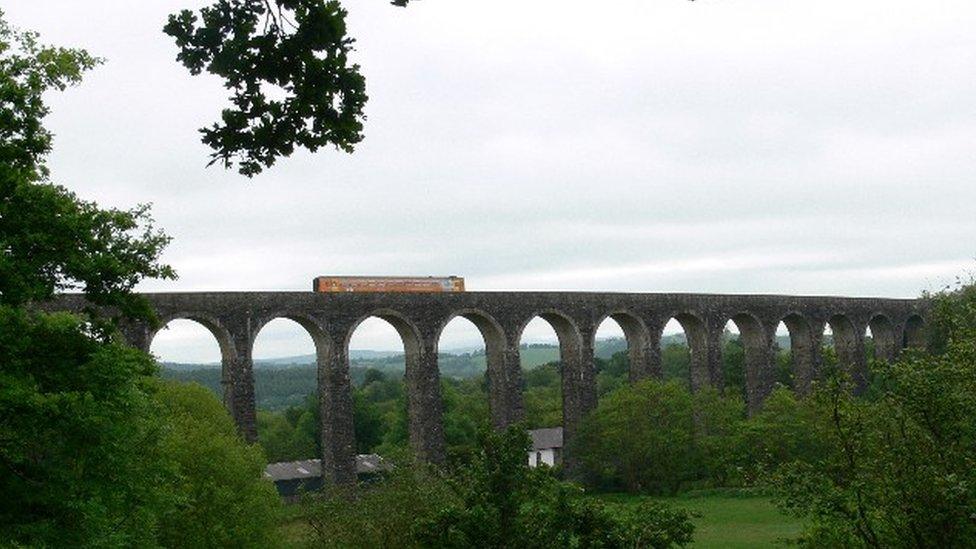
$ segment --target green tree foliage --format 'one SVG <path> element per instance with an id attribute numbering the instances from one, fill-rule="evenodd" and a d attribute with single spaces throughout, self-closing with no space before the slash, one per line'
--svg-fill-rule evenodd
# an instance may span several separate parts
<path id="1" fill-rule="evenodd" d="M 240 546 L 264 547 L 271 544 L 280 500 L 272 482 L 263 478 L 265 459 L 260 447 L 245 444 L 237 434 L 235 425 L 220 401 L 209 391 L 201 386 L 169 382 L 161 383 L 159 396 L 166 413 L 165 455 L 176 464 L 177 480 L 173 485 L 177 504 L 165 512 L 160 520 L 157 542 L 165 547 L 217 547 Z"/>
<path id="2" fill-rule="evenodd" d="M 561 366 L 559 362 L 551 362 L 522 372 L 525 385 L 523 392 L 523 400 L 527 425 L 529 429 L 552 427 L 562 425 L 562 407 Z"/>
<path id="3" fill-rule="evenodd" d="M 469 462 L 454 473 L 449 483 L 456 497 L 422 524 L 419 533 L 423 545 L 429 547 L 622 547 L 667 547 L 690 542 L 693 529 L 687 513 L 658 506 L 641 508 L 633 515 L 616 515 L 600 503 L 585 496 L 579 488 L 559 481 L 544 468 L 529 469 L 525 456 L 530 443 L 522 426 L 514 426 L 503 432 L 483 431 L 478 449 Z"/>
<path id="4" fill-rule="evenodd" d="M 744 479 L 748 482 L 764 479 L 764 475 L 784 465 L 800 459 L 811 462 L 821 459 L 825 452 L 825 430 L 828 426 L 827 417 L 823 416 L 812 400 L 797 397 L 790 389 L 781 386 L 774 389 L 765 401 L 762 410 L 742 425 L 737 462 L 741 465 Z"/>
<path id="5" fill-rule="evenodd" d="M 160 511 L 172 507 L 174 493 L 158 490 L 174 481 L 175 467 L 160 440 L 165 426 L 150 377 L 155 367 L 149 356 L 118 344 L 99 342 L 88 335 L 84 321 L 68 314 L 32 314 L 5 306 L 0 307 L 0 491 L 0 545 L 47 546 L 56 547 L 150 545 Z"/>
<path id="6" fill-rule="evenodd" d="M 976 306 L 976 292 L 969 286 L 933 297 L 933 323 L 941 344 L 934 354 L 907 350 L 895 364 L 873 362 L 875 382 L 869 398 L 853 398 L 849 380 L 836 375 L 824 382 L 814 396 L 818 416 L 826 424 L 820 433 L 825 453 L 820 459 L 802 459 L 781 468 L 774 478 L 783 507 L 799 515 L 813 518 L 803 541 L 810 546 L 919 547 L 960 547 L 976 545 L 976 422 Z"/>
<path id="7" fill-rule="evenodd" d="M 260 445 L 264 448 L 267 459 L 271 463 L 309 459 L 321 455 L 320 446 L 317 397 L 313 395 L 309 395 L 304 406 L 290 408 L 282 412 L 272 412 L 259 410 L 257 416 L 257 427 Z"/>
<path id="8" fill-rule="evenodd" d="M 513 427 L 502 433 L 485 430 L 481 432 L 478 445 L 466 463 L 444 475 L 424 468 L 400 467 L 390 478 L 352 494 L 334 493 L 313 498 L 307 505 L 316 545 L 331 547 L 361 546 L 392 547 L 668 547 L 690 543 L 693 528 L 688 513 L 652 503 L 626 510 L 611 510 L 576 487 L 559 481 L 544 469 L 530 470 L 525 460 L 529 440 L 521 427 Z"/>
<path id="9" fill-rule="evenodd" d="M 219 0 L 201 9 L 199 16 L 189 9 L 170 16 L 163 31 L 174 38 L 179 49 L 177 59 L 195 75 L 205 70 L 222 78 L 231 95 L 231 107 L 223 109 L 220 122 L 201 130 L 203 142 L 213 149 L 211 164 L 218 162 L 229 168 L 236 162 L 240 173 L 250 177 L 273 165 L 278 157 L 290 155 L 297 146 L 313 151 L 328 144 L 350 153 L 361 139 L 366 99 L 365 80 L 358 65 L 348 61 L 354 40 L 347 35 L 346 12 L 337 0 Z"/>
<path id="10" fill-rule="evenodd" d="M 332 548 L 367 547 L 376 548 L 402 548 L 421 547 L 416 539 L 418 525 L 434 516 L 438 509 L 452 501 L 453 496 L 444 477 L 440 472 L 421 464 L 410 463 L 412 465 L 396 467 L 379 482 L 361 485 L 353 489 L 340 487 L 307 496 L 302 502 L 303 510 L 311 531 L 309 546 Z"/>
<path id="11" fill-rule="evenodd" d="M 690 389 L 691 370 L 690 369 L 690 351 L 687 345 L 683 343 L 672 343 L 664 344 L 662 351 L 662 370 L 664 379 L 669 381 L 674 380 Z"/>
<path id="12" fill-rule="evenodd" d="M 52 135 L 43 125 L 43 120 L 50 111 L 41 97 L 48 90 L 62 90 L 81 81 L 83 73 L 97 65 L 101 61 L 82 50 L 45 46 L 38 43 L 38 35 L 33 32 L 24 32 L 11 27 L 5 20 L 0 9 L 0 99 L 0 165 L 6 170 L 17 172 L 29 178 L 47 175 L 47 171 L 41 160 L 51 149 Z"/>
<path id="13" fill-rule="evenodd" d="M 733 465 L 728 456 L 734 448 L 735 436 L 744 415 L 741 399 L 720 397 L 714 390 L 704 390 L 694 395 L 676 381 L 665 382 L 646 380 L 618 390 L 599 402 L 597 409 L 585 419 L 574 447 L 567 449 L 575 452 L 581 463 L 584 476 L 591 485 L 606 488 L 622 488 L 632 492 L 675 493 L 687 482 L 724 478 Z"/>
<path id="14" fill-rule="evenodd" d="M 723 333 L 722 344 L 722 353 L 724 386 L 724 390 L 732 394 L 742 395 L 745 399 L 746 386 L 745 371 L 745 350 L 741 338 L 738 334 L 733 334 L 727 330 Z"/>
<path id="15" fill-rule="evenodd" d="M 269 523 L 247 513 L 263 513 L 276 503 L 272 487 L 260 477 L 264 457 L 238 439 L 229 416 L 211 396 L 158 385 L 155 362 L 146 354 L 120 344 L 114 321 L 128 315 L 152 319 L 147 305 L 130 291 L 141 279 L 173 277 L 173 270 L 157 261 L 169 238 L 153 229 L 145 206 L 126 211 L 104 210 L 47 181 L 43 161 L 52 139 L 42 122 L 48 111 L 41 95 L 76 83 L 97 61 L 83 51 L 39 46 L 36 35 L 12 30 L 0 16 L 0 235 L 0 477 L 0 546 L 96 547 L 218 544 L 242 545 L 265 539 L 259 531 Z M 92 305 L 111 307 L 110 316 L 95 308 L 82 315 L 44 313 L 39 305 L 60 290 L 81 288 Z"/>
<path id="16" fill-rule="evenodd" d="M 81 75 L 99 61 L 82 50 L 39 46 L 36 34 L 13 29 L 4 20 L 0 11 L 0 141 L 0 244 L 4 252 L 0 257 L 0 303 L 15 306 L 49 298 L 55 291 L 81 287 L 94 304 L 115 306 L 126 314 L 148 314 L 146 305 L 128 292 L 142 278 L 173 278 L 172 268 L 158 262 L 159 255 L 169 238 L 153 229 L 147 206 L 141 206 L 131 210 L 99 209 L 94 203 L 82 201 L 65 189 L 42 181 L 47 172 L 43 161 L 51 146 L 51 134 L 42 124 L 49 111 L 41 96 L 48 90 L 61 90 L 80 81 Z"/>

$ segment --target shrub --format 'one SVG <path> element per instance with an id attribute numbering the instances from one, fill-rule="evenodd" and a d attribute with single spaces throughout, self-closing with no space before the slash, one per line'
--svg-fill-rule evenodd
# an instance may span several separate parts
<path id="1" fill-rule="evenodd" d="M 741 398 L 721 396 L 715 389 L 704 389 L 693 396 L 686 387 L 675 381 L 665 382 L 646 380 L 620 389 L 599 402 L 597 409 L 585 419 L 572 448 L 580 462 L 584 480 L 591 486 L 606 489 L 624 489 L 630 492 L 663 493 L 674 494 L 687 482 L 723 483 L 735 465 L 733 457 L 744 408 Z"/>
<path id="2" fill-rule="evenodd" d="M 172 487 L 179 503 L 161 516 L 158 541 L 167 547 L 214 547 L 218 546 L 263 547 L 271 544 L 280 501 L 273 484 L 263 476 L 266 461 L 260 446 L 246 444 L 239 436 L 230 415 L 211 391 L 199 385 L 162 381 L 159 396 L 165 410 L 168 430 L 165 437 L 166 453 L 176 464 L 177 480 Z"/>
<path id="3" fill-rule="evenodd" d="M 823 456 L 818 460 L 796 461 L 781 468 L 774 477 L 780 505 L 790 512 L 813 519 L 802 541 L 811 546 L 837 545 L 883 547 L 976 547 L 976 398 L 976 305 L 976 292 L 967 289 L 935 297 L 941 349 L 935 355 L 909 350 L 894 364 L 875 362 L 877 381 L 872 399 L 852 397 L 848 380 L 836 377 L 827 380 L 814 396 L 813 402 L 827 426 L 818 432 L 823 436 Z"/>
<path id="4" fill-rule="evenodd" d="M 373 547 L 493 547 L 621 547 L 660 548 L 690 543 L 693 528 L 688 514 L 655 503 L 627 510 L 612 510 L 597 500 L 587 497 L 581 488 L 559 481 L 546 469 L 530 469 L 527 465 L 528 436 L 520 425 L 502 433 L 486 430 L 481 432 L 478 445 L 468 462 L 445 474 L 419 465 L 401 467 L 381 482 L 354 490 L 331 489 L 328 494 L 309 498 L 307 511 L 316 544 L 328 547 L 368 546 Z"/>

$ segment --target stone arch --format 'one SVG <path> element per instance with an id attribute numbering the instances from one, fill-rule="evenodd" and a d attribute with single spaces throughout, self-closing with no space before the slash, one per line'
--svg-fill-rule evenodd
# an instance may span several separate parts
<path id="1" fill-rule="evenodd" d="M 616 322 L 623 332 L 627 345 L 627 353 L 629 365 L 628 377 L 631 382 L 653 376 L 660 377 L 660 370 L 653 371 L 649 350 L 651 346 L 650 338 L 651 334 L 645 322 L 636 314 L 627 310 L 615 310 L 605 314 L 594 324 L 595 328 L 592 335 L 594 341 L 590 343 L 594 346 L 597 330 L 608 318 Z"/>
<path id="2" fill-rule="evenodd" d="M 326 329 L 319 321 L 305 314 L 286 312 L 278 312 L 269 315 L 254 323 L 248 343 L 249 355 L 253 354 L 254 343 L 263 329 L 274 320 L 283 319 L 289 320 L 302 327 L 312 340 L 319 362 L 328 356 L 332 346 L 327 335 Z"/>
<path id="3" fill-rule="evenodd" d="M 691 390 L 696 390 L 712 383 L 712 373 L 709 369 L 708 344 L 708 334 L 705 321 L 700 317 L 693 313 L 685 311 L 679 311 L 668 315 L 662 323 L 658 335 L 658 353 L 662 353 L 661 344 L 665 328 L 670 320 L 674 319 L 681 327 L 685 335 L 690 357 L 689 372 L 689 382 Z"/>
<path id="4" fill-rule="evenodd" d="M 905 321 L 902 337 L 902 348 L 922 349 L 926 348 L 925 322 L 923 318 L 917 314 L 912 314 Z"/>
<path id="5" fill-rule="evenodd" d="M 308 394 L 316 396 L 321 407 L 321 385 L 320 378 L 324 369 L 329 363 L 332 346 L 324 329 L 316 320 L 304 314 L 283 311 L 274 313 L 253 322 L 246 345 L 246 355 L 249 359 L 253 371 L 255 343 L 270 323 L 282 319 L 290 321 L 299 327 L 310 339 L 315 357 L 316 374 L 313 386 Z M 257 373 L 254 373 L 255 378 L 253 390 L 256 413 L 261 396 L 258 392 Z M 315 444 L 322 448 L 322 431 L 320 423 L 319 428 L 319 437 Z M 261 434 L 255 423 L 255 432 L 259 441 Z M 304 406 L 302 402 L 293 405 Z M 307 458 L 318 457 L 320 456 L 305 456 Z"/>
<path id="6" fill-rule="evenodd" d="M 865 330 L 865 338 L 867 329 L 870 329 L 873 345 L 873 358 L 878 360 L 889 361 L 893 361 L 897 353 L 897 345 L 893 323 L 887 316 L 881 313 L 875 313 L 870 317 Z"/>
<path id="7" fill-rule="evenodd" d="M 515 339 L 519 342 L 526 327 L 536 316 L 542 318 L 555 331 L 559 344 L 562 403 L 562 418 L 564 438 L 564 444 L 568 445 L 574 436 L 578 426 L 584 416 L 596 403 L 595 377 L 593 371 L 592 346 L 585 341 L 577 323 L 569 315 L 554 309 L 544 309 L 528 314 L 519 325 Z M 575 462 L 568 452 L 564 457 L 566 468 L 572 470 Z"/>
<path id="8" fill-rule="evenodd" d="M 235 348 L 233 336 L 220 320 L 210 314 L 202 312 L 179 312 L 160 316 L 158 327 L 149 331 L 145 345 L 146 351 L 150 349 L 155 337 L 171 322 L 175 320 L 187 320 L 192 321 L 206 328 L 216 339 L 223 360 L 229 360 L 237 357 L 237 349 Z"/>
<path id="9" fill-rule="evenodd" d="M 867 377 L 866 366 L 863 354 L 863 343 L 861 334 L 850 317 L 843 313 L 835 313 L 828 317 L 825 325 L 830 327 L 838 367 L 849 374 L 854 382 L 855 392 L 859 393 L 865 389 L 867 384 Z"/>
<path id="10" fill-rule="evenodd" d="M 491 314 L 476 308 L 466 308 L 453 311 L 440 324 L 433 342 L 439 346 L 441 335 L 448 324 L 456 318 L 463 318 L 475 325 L 482 337 L 485 345 L 486 363 L 489 397 L 489 409 L 492 425 L 496 428 L 503 428 L 524 419 L 524 409 L 521 394 L 521 369 L 518 359 L 517 340 L 515 344 L 514 358 L 503 327 Z"/>
<path id="11" fill-rule="evenodd" d="M 248 348 L 240 349 L 235 342 L 240 341 L 240 333 L 233 333 L 217 318 L 208 313 L 196 311 L 181 311 L 160 316 L 160 328 L 147 333 L 146 347 L 148 350 L 159 331 L 171 321 L 181 319 L 190 320 L 203 326 L 216 338 L 221 354 L 221 382 L 223 402 L 233 418 L 238 429 L 245 439 L 251 442 L 256 441 L 256 429 L 254 399 L 253 372 Z"/>
<path id="12" fill-rule="evenodd" d="M 435 339 L 439 342 L 441 334 L 447 325 L 453 320 L 458 317 L 464 318 L 476 326 L 484 339 L 486 346 L 486 350 L 492 346 L 503 346 L 507 344 L 505 336 L 504 329 L 498 321 L 490 314 L 480 309 L 474 308 L 465 308 L 457 310 L 451 312 L 439 325 Z"/>
<path id="13" fill-rule="evenodd" d="M 406 387 L 410 447 L 418 459 L 434 463 L 445 460 L 445 444 L 442 421 L 443 416 L 439 372 L 437 367 L 436 342 L 425 340 L 419 327 L 403 313 L 390 309 L 376 309 L 360 317 L 350 324 L 342 344 L 342 351 L 344 376 L 348 379 L 348 367 L 349 345 L 353 334 L 362 322 L 371 317 L 379 318 L 392 326 L 400 337 L 404 349 L 405 371 L 404 379 Z M 347 382 L 345 391 L 352 392 Z"/>
<path id="14" fill-rule="evenodd" d="M 390 309 L 377 309 L 361 316 L 352 322 L 345 335 L 342 345 L 344 353 L 348 355 L 350 341 L 354 332 L 368 318 L 375 317 L 385 321 L 393 327 L 400 337 L 403 344 L 406 357 L 419 355 L 422 349 L 422 341 L 420 329 L 408 317 L 397 311 Z"/>
<path id="15" fill-rule="evenodd" d="M 816 359 L 815 340 L 812 326 L 805 316 L 798 312 L 792 310 L 779 319 L 786 327 L 790 340 L 790 360 L 793 373 L 793 387 L 795 392 L 802 395 L 810 392 L 812 383 L 816 376 Z"/>
<path id="16" fill-rule="evenodd" d="M 754 413 L 760 409 L 762 404 L 772 387 L 773 377 L 769 339 L 761 321 L 751 313 L 741 312 L 731 316 L 728 320 L 738 328 L 745 355 L 745 397 L 749 414 Z"/>

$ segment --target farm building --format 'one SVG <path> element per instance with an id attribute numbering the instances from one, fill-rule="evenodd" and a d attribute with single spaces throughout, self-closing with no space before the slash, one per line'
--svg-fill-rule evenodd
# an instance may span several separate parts
<path id="1" fill-rule="evenodd" d="M 563 427 L 554 427 L 531 430 L 529 432 L 532 442 L 532 447 L 528 454 L 528 463 L 530 467 L 536 467 L 542 464 L 553 466 L 557 465 L 561 462 L 563 443 Z"/>
<path id="2" fill-rule="evenodd" d="M 298 500 L 302 492 L 318 491 L 322 488 L 323 484 L 319 459 L 274 463 L 267 465 L 265 472 L 265 477 L 273 481 L 280 496 L 287 502 L 294 502 Z M 362 479 L 388 469 L 389 465 L 377 454 L 361 454 L 356 456 L 356 467 L 357 475 Z"/>

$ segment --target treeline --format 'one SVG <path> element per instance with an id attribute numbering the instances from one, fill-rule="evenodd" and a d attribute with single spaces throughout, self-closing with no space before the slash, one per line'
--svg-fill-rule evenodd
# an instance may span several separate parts
<path id="1" fill-rule="evenodd" d="M 408 449 L 408 436 L 406 394 L 401 373 L 391 374 L 375 369 L 368 368 L 355 372 L 353 392 L 357 452 L 399 456 Z M 318 430 L 319 425 L 315 394 L 306 389 L 297 405 L 278 410 L 258 409 L 258 428 L 259 440 L 272 462 L 305 459 L 319 454 Z M 489 424 L 487 380 L 483 372 L 480 376 L 463 379 L 441 378 L 445 435 L 449 454 L 464 455 L 475 445 L 479 429 Z M 523 400 L 525 408 L 525 424 L 529 429 L 562 425 L 562 396 L 560 363 L 553 361 L 523 371 Z M 629 363 L 626 351 L 618 351 L 608 359 L 595 358 L 597 390 L 601 400 L 628 386 Z M 685 343 L 671 343 L 662 350 L 662 366 L 664 379 L 690 391 L 690 353 Z M 744 390 L 744 351 L 739 337 L 728 333 L 723 345 L 726 377 L 726 393 L 740 396 Z M 781 350 L 779 354 L 779 378 L 782 385 L 792 387 L 789 351 Z M 278 377 L 290 370 L 267 372 Z"/>
<path id="2" fill-rule="evenodd" d="M 317 373 L 315 363 L 285 363 L 265 360 L 256 362 L 254 370 L 256 407 L 263 410 L 281 411 L 290 407 L 301 406 L 307 395 L 315 392 L 317 387 Z M 482 378 L 487 367 L 484 349 L 468 353 L 441 353 L 438 358 L 439 367 L 442 377 L 454 379 Z M 179 381 L 198 383 L 222 396 L 221 371 L 219 365 L 201 365 L 170 363 L 163 363 L 162 377 Z M 354 385 L 362 385 L 369 370 L 379 371 L 391 377 L 402 377 L 404 370 L 404 359 L 402 353 L 397 355 L 356 358 L 350 361 L 350 376 Z M 559 359 L 559 347 L 551 344 L 528 344 L 522 346 L 520 355 L 523 368 L 527 369 Z M 595 356 L 608 359 L 615 353 L 627 348 L 626 340 L 619 338 L 611 338 L 596 341 Z M 667 341 L 675 343 L 683 342 L 682 335 L 668 336 Z M 307 357 L 294 357 L 298 360 Z"/>

